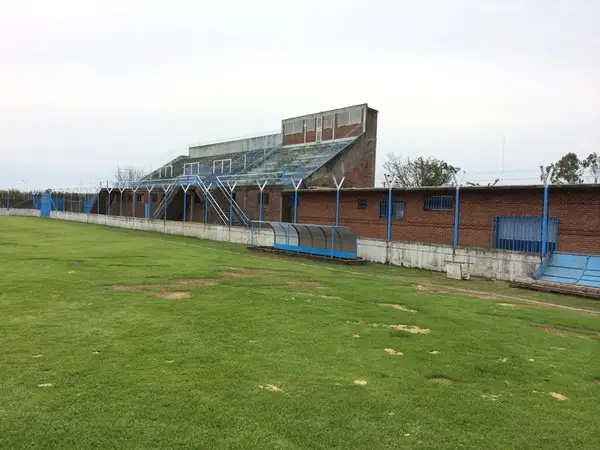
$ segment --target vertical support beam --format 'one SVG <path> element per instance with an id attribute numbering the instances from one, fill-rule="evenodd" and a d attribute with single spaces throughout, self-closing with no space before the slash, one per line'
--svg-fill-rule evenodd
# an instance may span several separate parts
<path id="1" fill-rule="evenodd" d="M 343 176 L 339 184 L 338 183 L 334 174 L 333 177 L 334 183 L 336 187 L 336 205 L 335 222 L 335 226 L 339 226 L 339 217 L 340 195 L 340 191 L 345 179 Z"/>
<path id="2" fill-rule="evenodd" d="M 108 188 L 107 186 L 107 216 L 110 216 L 110 197 L 112 192 L 114 188 Z"/>
<path id="3" fill-rule="evenodd" d="M 138 189 L 138 187 L 134 188 L 136 189 L 132 188 L 132 217 L 135 218 L 136 216 L 136 209 L 137 195 L 136 193 Z"/>
<path id="4" fill-rule="evenodd" d="M 119 188 L 120 194 L 120 201 L 119 212 L 119 216 L 122 217 L 123 213 L 123 196 L 124 188 Z"/>
<path id="5" fill-rule="evenodd" d="M 294 206 L 293 223 L 297 223 L 297 217 L 298 197 L 298 190 L 301 184 L 302 180 L 301 178 L 296 185 L 295 181 L 292 177 L 291 181 L 295 191 L 294 196 Z"/>
<path id="6" fill-rule="evenodd" d="M 100 203 L 100 192 L 102 188 L 102 186 L 100 183 L 99 190 L 97 196 L 97 215 L 99 215 Z"/>
<path id="7" fill-rule="evenodd" d="M 257 186 L 258 186 L 260 190 L 259 197 L 259 228 L 262 228 L 263 210 L 263 195 L 264 189 L 268 181 L 269 180 L 265 180 L 263 184 L 261 185 L 259 181 L 257 179 Z"/>
<path id="8" fill-rule="evenodd" d="M 543 209 L 541 241 L 541 256 L 544 257 L 547 253 L 548 229 L 548 219 L 549 197 L 549 186 L 553 171 L 553 169 L 551 169 L 546 173 L 543 166 L 540 166 L 544 183 Z"/>
<path id="9" fill-rule="evenodd" d="M 230 193 L 229 197 L 230 201 L 229 221 L 229 225 L 231 228 L 232 224 L 233 214 L 234 191 L 237 184 L 237 181 L 232 185 L 231 186 L 228 179 L 227 183 Z"/>
<path id="10" fill-rule="evenodd" d="M 181 186 L 184 192 L 184 202 L 183 221 L 184 225 L 186 221 L 187 205 L 187 192 L 189 188 L 189 184 L 186 188 L 182 184 Z"/>
<path id="11" fill-rule="evenodd" d="M 146 188 L 148 192 L 147 207 L 147 211 L 148 213 L 146 219 L 150 221 L 152 213 L 151 208 L 151 194 L 154 186 L 153 185 L 148 188 L 147 186 Z"/>
<path id="12" fill-rule="evenodd" d="M 388 193 L 387 216 L 387 228 L 386 239 L 388 242 L 391 241 L 392 233 L 392 190 L 395 183 L 397 177 L 394 175 L 393 177 L 386 175 L 386 180 L 388 184 Z"/>
<path id="13" fill-rule="evenodd" d="M 164 199 L 163 203 L 164 207 L 164 221 L 168 220 L 167 219 L 167 212 L 168 200 L 168 196 L 167 192 L 168 192 L 169 188 L 168 186 L 162 185 L 162 188 L 164 192 Z"/>
<path id="14" fill-rule="evenodd" d="M 193 222 L 193 215 L 195 203 L 195 196 L 196 195 L 192 194 L 190 200 L 190 222 Z"/>
<path id="15" fill-rule="evenodd" d="M 454 216 L 453 239 L 453 248 L 456 249 L 459 243 L 459 224 L 460 202 L 460 184 L 458 183 L 458 179 L 456 175 L 455 176 L 456 191 L 455 195 Z"/>

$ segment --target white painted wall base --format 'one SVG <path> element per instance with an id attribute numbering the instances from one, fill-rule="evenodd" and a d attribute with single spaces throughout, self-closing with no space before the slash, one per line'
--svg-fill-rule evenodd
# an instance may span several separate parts
<path id="1" fill-rule="evenodd" d="M 471 276 L 508 281 L 516 281 L 530 278 L 541 261 L 539 255 L 534 254 L 496 250 L 465 248 L 454 249 L 450 246 L 412 243 L 371 239 L 358 239 L 358 256 L 366 260 L 379 263 L 388 263 L 392 265 L 446 272 L 448 265 L 460 267 L 460 277 L 464 279 Z M 56 219 L 103 225 L 137 230 L 154 232 L 248 245 L 273 246 L 273 235 L 271 231 L 251 232 L 248 228 L 195 223 L 185 223 L 177 221 L 149 220 L 137 218 L 52 211 L 50 216 Z M 39 211 L 35 210 L 0 209 L 0 215 L 15 215 L 39 217 Z"/>
<path id="2" fill-rule="evenodd" d="M 36 217 L 40 217 L 40 211 L 33 209 L 25 209 L 13 208 L 9 209 L 5 208 L 0 208 L 0 216 L 21 216 Z"/>

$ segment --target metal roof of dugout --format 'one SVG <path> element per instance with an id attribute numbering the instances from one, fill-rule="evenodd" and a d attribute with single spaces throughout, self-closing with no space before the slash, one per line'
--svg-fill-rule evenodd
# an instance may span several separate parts
<path id="1" fill-rule="evenodd" d="M 350 228 L 342 226 L 330 226 L 290 223 L 266 221 L 252 221 L 253 228 L 270 228 L 273 232 L 273 248 L 281 251 L 306 254 L 338 259 L 357 259 L 357 236 Z"/>

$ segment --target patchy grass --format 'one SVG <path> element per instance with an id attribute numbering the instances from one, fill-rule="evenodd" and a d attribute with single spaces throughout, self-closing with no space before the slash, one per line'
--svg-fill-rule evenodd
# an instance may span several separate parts
<path id="1" fill-rule="evenodd" d="M 488 296 L 509 295 L 600 310 L 594 301 L 513 290 L 498 282 L 451 282 L 437 274 L 375 265 L 349 268 L 250 253 L 240 246 L 49 220 L 0 217 L 0 439 L 0 448 L 357 448 L 600 448 L 598 406 L 600 399 L 600 317 L 524 304 L 515 309 L 500 302 L 449 289 L 486 290 Z M 190 298 L 164 299 L 165 294 L 187 293 Z M 417 291 L 417 287 L 435 283 L 435 289 Z"/>

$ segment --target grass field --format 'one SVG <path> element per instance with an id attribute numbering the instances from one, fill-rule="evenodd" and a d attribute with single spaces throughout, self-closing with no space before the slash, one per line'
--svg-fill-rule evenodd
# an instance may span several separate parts
<path id="1" fill-rule="evenodd" d="M 600 316 L 532 305 L 515 299 L 494 298 L 498 294 L 600 310 L 597 302 L 514 290 L 499 282 L 448 282 L 442 275 L 383 266 L 346 267 L 252 253 L 241 246 L 34 218 L 0 218 L 0 448 L 364 448 L 600 448 Z M 486 294 L 457 292 L 460 288 L 475 289 Z"/>

